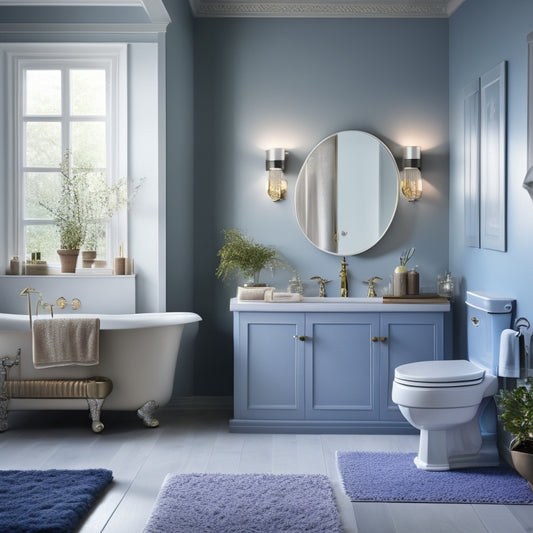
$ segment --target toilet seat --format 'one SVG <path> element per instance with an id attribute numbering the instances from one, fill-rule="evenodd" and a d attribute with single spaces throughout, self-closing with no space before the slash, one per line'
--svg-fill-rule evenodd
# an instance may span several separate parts
<path id="1" fill-rule="evenodd" d="M 474 386 L 481 383 L 485 376 L 485 370 L 477 366 L 466 360 L 448 360 L 442 361 L 424 361 L 402 365 L 396 368 L 394 381 L 399 384 L 412 387 L 437 388 Z"/>

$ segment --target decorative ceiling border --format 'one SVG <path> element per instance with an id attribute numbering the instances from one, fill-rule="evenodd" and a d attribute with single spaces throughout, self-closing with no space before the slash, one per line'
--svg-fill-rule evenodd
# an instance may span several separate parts
<path id="1" fill-rule="evenodd" d="M 242 2 L 190 0 L 193 12 L 196 17 L 300 17 L 363 18 L 367 17 L 386 18 L 447 18 L 449 14 L 448 4 L 447 0 L 421 4 L 416 2 L 390 3 L 333 3 L 303 2 Z"/>

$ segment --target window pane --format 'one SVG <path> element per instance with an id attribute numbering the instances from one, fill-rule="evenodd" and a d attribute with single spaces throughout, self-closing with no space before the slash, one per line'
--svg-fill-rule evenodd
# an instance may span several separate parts
<path id="1" fill-rule="evenodd" d="M 31 256 L 31 252 L 41 252 L 41 260 L 45 260 L 50 264 L 59 264 L 59 259 L 57 254 L 57 250 L 59 247 L 59 238 L 56 229 L 54 225 L 32 225 L 30 226 L 26 226 L 26 256 Z"/>
<path id="2" fill-rule="evenodd" d="M 89 165 L 95 168 L 105 168 L 106 164 L 106 127 L 105 122 L 73 122 L 71 128 L 72 150 L 73 164 L 77 166 L 85 166 Z"/>
<path id="3" fill-rule="evenodd" d="M 60 190 L 60 173 L 25 173 L 25 204 L 24 219 L 51 219 L 50 212 L 43 207 L 38 203 L 41 201 L 48 203 L 59 196 Z"/>
<path id="4" fill-rule="evenodd" d="M 61 115 L 61 71 L 57 70 L 26 70 L 26 90 L 25 115 Z"/>
<path id="5" fill-rule="evenodd" d="M 26 149 L 25 160 L 25 166 L 34 167 L 59 167 L 62 158 L 61 149 L 61 124 L 57 122 L 27 122 L 25 130 L 25 145 Z"/>
<path id="6" fill-rule="evenodd" d="M 106 74 L 105 70 L 71 70 L 71 115 L 106 115 Z"/>

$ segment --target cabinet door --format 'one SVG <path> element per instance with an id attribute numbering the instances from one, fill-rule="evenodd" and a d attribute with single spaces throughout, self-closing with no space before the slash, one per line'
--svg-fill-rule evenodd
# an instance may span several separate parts
<path id="1" fill-rule="evenodd" d="M 392 384 L 394 379 L 394 371 L 397 366 L 404 364 L 418 361 L 443 359 L 443 315 L 439 313 L 383 313 L 381 316 L 380 339 L 386 339 L 380 342 L 380 420 L 404 420 L 396 404 L 392 402 L 391 397 Z"/>
<path id="2" fill-rule="evenodd" d="M 307 313 L 306 319 L 305 362 L 306 384 L 306 415 L 307 419 L 354 420 L 376 420 L 379 415 L 377 378 L 378 372 L 377 343 L 372 341 L 379 331 L 379 314 L 335 313 Z"/>
<path id="3" fill-rule="evenodd" d="M 299 313 L 253 313 L 235 313 L 236 340 L 235 349 L 235 382 L 234 386 L 235 418 L 262 419 L 302 419 L 304 414 L 303 401 L 303 342 L 297 338 L 304 334 L 304 315 Z"/>

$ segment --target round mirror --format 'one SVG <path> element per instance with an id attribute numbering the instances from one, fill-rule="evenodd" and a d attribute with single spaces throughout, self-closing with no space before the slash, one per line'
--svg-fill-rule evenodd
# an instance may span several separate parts
<path id="1" fill-rule="evenodd" d="M 336 255 L 353 255 L 361 253 L 375 245 L 383 236 L 391 224 L 397 208 L 399 189 L 399 173 L 395 159 L 385 144 L 373 135 L 360 131 L 344 131 L 332 135 L 320 142 L 307 157 L 300 171 L 295 189 L 296 214 L 299 226 L 309 241 L 322 251 Z"/>

